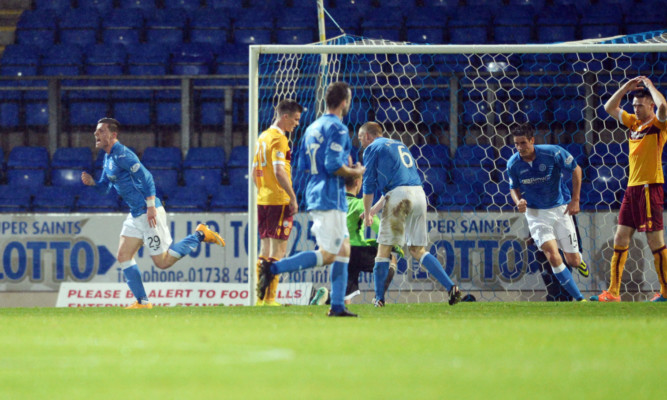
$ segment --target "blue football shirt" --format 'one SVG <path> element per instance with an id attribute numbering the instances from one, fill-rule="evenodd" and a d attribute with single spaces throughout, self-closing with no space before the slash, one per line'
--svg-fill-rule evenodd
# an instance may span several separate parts
<path id="1" fill-rule="evenodd" d="M 348 209 L 345 192 L 344 178 L 334 175 L 335 171 L 348 164 L 348 158 L 352 147 L 348 129 L 337 116 L 330 114 L 325 114 L 312 123 L 306 130 L 301 146 L 302 155 L 297 166 L 306 177 L 305 197 L 307 211 L 318 210 L 339 210 L 344 212 Z"/>
<path id="2" fill-rule="evenodd" d="M 155 196 L 156 192 L 153 178 L 149 171 L 142 165 L 135 153 L 130 150 L 119 142 L 113 145 L 110 154 L 105 154 L 102 174 L 97 184 L 108 188 L 113 187 L 116 191 L 129 206 L 132 216 L 136 217 L 146 213 L 146 203 L 145 199 L 150 196 Z M 162 204 L 159 198 L 156 197 L 156 207 L 160 207 Z"/>
<path id="3" fill-rule="evenodd" d="M 564 192 L 562 183 L 563 171 L 573 171 L 578 165 L 571 154 L 561 147 L 556 145 L 535 145 L 536 158 L 531 162 L 524 161 L 517 151 L 509 160 L 507 166 L 511 189 L 519 189 L 529 208 L 548 209 L 560 206 L 569 202 L 571 198 L 568 189 Z"/>
<path id="4" fill-rule="evenodd" d="M 363 154 L 364 165 L 366 169 L 363 182 L 363 194 L 374 194 L 379 191 L 384 194 L 399 186 L 422 186 L 422 181 L 418 173 L 416 163 L 407 147 L 401 141 L 380 137 L 374 140 L 365 150 Z"/>

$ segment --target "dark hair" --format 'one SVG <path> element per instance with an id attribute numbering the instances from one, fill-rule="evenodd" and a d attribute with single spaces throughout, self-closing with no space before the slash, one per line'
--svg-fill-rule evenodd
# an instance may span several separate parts
<path id="1" fill-rule="evenodd" d="M 534 137 L 534 129 L 532 125 L 528 123 L 523 123 L 512 128 L 511 131 L 513 137 L 521 137 L 525 136 L 528 140 Z"/>
<path id="2" fill-rule="evenodd" d="M 344 181 L 346 188 L 352 187 L 358 179 L 359 180 L 363 178 L 359 175 L 355 175 L 353 176 L 346 176 L 344 179 Z"/>
<path id="3" fill-rule="evenodd" d="M 374 137 L 378 137 L 382 136 L 382 127 L 379 123 L 371 121 L 365 123 L 361 126 L 360 131 L 363 131 L 373 136 Z"/>
<path id="4" fill-rule="evenodd" d="M 292 114 L 296 112 L 303 112 L 303 107 L 299 103 L 294 100 L 290 99 L 282 99 L 278 104 L 276 108 L 276 112 L 278 117 L 279 117 L 285 114 Z"/>
<path id="5" fill-rule="evenodd" d="M 118 133 L 120 128 L 120 124 L 116 119 L 108 117 L 105 117 L 100 119 L 97 123 L 100 124 L 107 124 L 108 126 L 109 131 L 112 132 Z"/>
<path id="6" fill-rule="evenodd" d="M 336 108 L 341 105 L 344 100 L 348 99 L 349 93 L 349 85 L 344 82 L 334 82 L 328 86 L 325 96 L 326 104 L 326 108 L 332 109 Z"/>
<path id="7" fill-rule="evenodd" d="M 653 99 L 649 89 L 643 86 L 639 86 L 636 90 L 632 91 L 630 94 L 632 98 L 642 98 L 647 97 L 651 99 L 652 102 L 654 100 Z"/>

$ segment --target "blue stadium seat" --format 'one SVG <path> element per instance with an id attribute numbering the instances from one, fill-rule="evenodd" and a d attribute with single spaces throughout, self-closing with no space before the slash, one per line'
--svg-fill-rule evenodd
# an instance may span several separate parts
<path id="1" fill-rule="evenodd" d="M 180 125 L 182 119 L 181 112 L 181 108 L 180 101 L 173 101 L 163 100 L 156 104 L 156 123 L 161 126 Z"/>
<path id="2" fill-rule="evenodd" d="M 9 169 L 7 173 L 8 183 L 11 186 L 20 186 L 30 188 L 32 192 L 39 190 L 44 186 L 46 179 L 46 170 L 42 169 L 13 168 L 15 169 Z"/>
<path id="3" fill-rule="evenodd" d="M 51 164 L 51 168 L 77 168 L 89 171 L 92 167 L 92 153 L 90 147 L 72 147 L 70 148 L 59 148 L 54 152 Z"/>
<path id="4" fill-rule="evenodd" d="M 169 48 L 165 45 L 151 44 L 140 44 L 129 46 L 127 51 L 128 57 L 127 61 L 128 67 L 128 72 L 132 75 L 165 75 L 167 71 L 170 54 Z"/>
<path id="5" fill-rule="evenodd" d="M 466 144 L 458 147 L 455 152 L 454 159 L 454 164 L 458 167 L 476 167 L 480 166 L 490 168 L 494 168 L 496 157 L 494 148 L 489 145 L 470 145 Z"/>
<path id="6" fill-rule="evenodd" d="M 576 40 L 576 31 L 579 19 L 578 12 L 574 6 L 570 5 L 554 5 L 542 9 L 537 16 L 536 21 L 537 41 L 541 43 L 547 43 L 562 42 Z"/>
<path id="7" fill-rule="evenodd" d="M 586 171 L 586 176 L 593 185 L 594 189 L 600 192 L 602 192 L 605 188 L 613 192 L 617 192 L 625 188 L 627 184 L 626 165 L 590 165 Z"/>
<path id="8" fill-rule="evenodd" d="M 199 123 L 203 126 L 219 126 L 223 125 L 225 116 L 223 107 L 220 101 L 206 101 L 202 100 L 199 104 L 200 107 L 199 112 Z"/>
<path id="9" fill-rule="evenodd" d="M 28 188 L 6 185 L 0 185 L 0 213 L 27 212 L 31 210 L 31 192 Z"/>
<path id="10" fill-rule="evenodd" d="M 118 198 L 113 190 L 110 194 L 106 194 L 93 187 L 86 186 L 79 193 L 78 199 L 76 203 L 76 211 L 81 212 L 110 212 L 117 211 L 119 207 L 118 202 Z"/>
<path id="11" fill-rule="evenodd" d="M 175 191 L 178 187 L 178 170 L 174 169 L 163 169 L 151 167 L 149 170 L 151 172 L 157 190 L 164 194 L 167 194 L 167 196 Z"/>
<path id="12" fill-rule="evenodd" d="M 632 8 L 625 13 L 625 19 L 624 24 L 627 34 L 632 34 L 664 29 L 665 25 L 664 22 L 667 17 L 667 10 L 658 3 L 653 4 L 644 2 L 640 3 L 641 4 L 632 3 Z"/>
<path id="13" fill-rule="evenodd" d="M 441 144 L 433 145 L 427 144 L 419 147 L 415 146 L 411 147 L 411 152 L 416 161 L 419 166 L 427 165 L 433 167 L 451 168 L 453 165 L 449 147 Z"/>
<path id="14" fill-rule="evenodd" d="M 47 10 L 51 12 L 56 14 L 60 14 L 70 9 L 71 5 L 71 0 L 33 0 L 35 10 Z"/>
<path id="15" fill-rule="evenodd" d="M 217 168 L 224 169 L 226 159 L 223 147 L 191 147 L 187 153 L 183 165 L 184 168 Z"/>
<path id="16" fill-rule="evenodd" d="M 582 167 L 582 169 L 586 167 L 589 163 L 589 161 L 585 151 L 584 145 L 576 143 L 570 143 L 566 144 L 561 144 L 560 146 L 570 153 L 575 159 L 578 165 Z"/>
<path id="17" fill-rule="evenodd" d="M 234 38 L 234 42 L 237 44 L 251 45 L 256 44 L 268 44 L 272 43 L 271 34 L 271 30 L 257 28 L 259 29 L 239 29 L 233 31 Z"/>
<path id="18" fill-rule="evenodd" d="M 201 0 L 164 0 L 164 5 L 166 9 L 173 9 L 194 10 L 201 8 Z"/>
<path id="19" fill-rule="evenodd" d="M 179 75 L 196 75 L 209 74 L 212 63 L 215 57 L 213 46 L 203 43 L 187 43 L 176 47 L 172 52 L 172 73 Z"/>
<path id="20" fill-rule="evenodd" d="M 108 15 L 102 18 L 102 24 L 103 30 L 102 34 L 104 43 L 111 44 L 121 44 L 127 46 L 131 46 L 139 43 L 140 36 L 144 25 L 143 14 L 136 10 L 120 8 L 122 9 L 115 9 Z"/>
<path id="21" fill-rule="evenodd" d="M 240 212 L 247 211 L 248 207 L 248 197 L 247 188 L 235 187 L 233 189 L 228 186 L 222 186 L 213 196 L 211 200 L 211 211 L 230 212 Z"/>
<path id="22" fill-rule="evenodd" d="M 16 27 L 16 43 L 24 45 L 32 45 L 43 48 L 53 45 L 55 43 L 57 27 L 56 24 L 56 19 L 52 10 L 27 10 L 22 13 Z"/>
<path id="23" fill-rule="evenodd" d="M 109 115 L 109 105 L 107 102 L 97 101 L 70 101 L 68 106 L 69 114 L 69 124 L 72 126 L 90 126 L 102 116 Z"/>
<path id="24" fill-rule="evenodd" d="M 515 147 L 512 145 L 505 145 L 500 148 L 498 152 L 499 154 L 499 158 L 497 163 L 498 167 L 505 167 L 510 158 L 516 151 Z"/>
<path id="25" fill-rule="evenodd" d="M 236 146 L 231 150 L 229 159 L 227 165 L 230 168 L 238 167 L 241 168 L 247 168 L 249 164 L 248 155 L 248 146 Z"/>
<path id="26" fill-rule="evenodd" d="M 48 103 L 44 101 L 42 102 L 30 102 L 25 105 L 25 119 L 26 125 L 31 126 L 44 126 L 48 125 Z"/>
<path id="27" fill-rule="evenodd" d="M 297 45 L 300 44 L 309 44 L 315 42 L 315 34 L 314 30 L 310 29 L 277 29 L 276 34 L 276 43 L 281 44 Z"/>
<path id="28" fill-rule="evenodd" d="M 429 197 L 434 194 L 437 196 L 445 191 L 445 187 L 451 180 L 451 175 L 449 169 L 436 167 L 429 168 L 427 167 L 422 167 L 423 175 L 422 177 L 424 181 L 423 187 L 426 195 Z"/>
<path id="29" fill-rule="evenodd" d="M 170 212 L 200 212 L 208 210 L 208 195 L 205 191 L 199 190 L 192 190 L 188 188 L 184 188 L 175 192 L 169 197 L 169 201 L 165 202 L 166 209 Z"/>
<path id="30" fill-rule="evenodd" d="M 245 187 L 247 191 L 248 183 L 248 168 L 246 167 L 244 168 L 230 168 L 228 171 L 229 180 L 229 184 L 232 188 L 232 190 L 236 190 Z"/>
<path id="31" fill-rule="evenodd" d="M 3 100 L 0 104 L 0 128 L 15 128 L 19 126 L 19 114 L 20 110 L 18 102 L 8 102 Z"/>
<path id="32" fill-rule="evenodd" d="M 483 6 L 462 6 L 457 8 L 449 23 L 449 41 L 453 44 L 484 44 L 489 42 L 489 36 L 488 27 L 491 26 L 492 16 L 492 11 L 489 7 Z"/>
<path id="33" fill-rule="evenodd" d="M 207 43 L 218 46 L 223 46 L 229 41 L 229 31 L 231 24 L 227 12 L 222 10 L 203 9 L 193 12 L 190 21 L 190 42 L 195 43 Z"/>
<path id="34" fill-rule="evenodd" d="M 98 11 L 94 9 L 70 9 L 65 12 L 60 19 L 59 23 L 60 31 L 60 42 L 66 44 L 74 44 L 82 47 L 94 44 L 97 40 L 97 32 L 100 26 L 100 16 Z"/>
<path id="35" fill-rule="evenodd" d="M 80 191 L 84 186 L 85 186 L 81 179 L 81 175 L 84 170 L 80 168 L 59 168 L 57 169 L 52 169 L 50 177 L 51 184 L 52 186 L 63 187 L 70 189 L 76 192 Z"/>
<path id="36" fill-rule="evenodd" d="M 137 9 L 142 10 L 148 12 L 155 10 L 157 8 L 155 0 L 120 0 L 120 8 L 125 9 Z"/>
<path id="37" fill-rule="evenodd" d="M 114 7 L 114 0 L 88 0 L 84 1 L 78 1 L 78 7 L 82 9 L 93 9 L 98 11 L 102 15 L 107 15 L 111 12 Z"/>
<path id="38" fill-rule="evenodd" d="M 45 186 L 36 193 L 35 194 L 33 202 L 33 211 L 38 212 L 46 212 L 67 213 L 72 211 L 74 207 L 76 197 L 74 192 L 63 187 Z"/>
<path id="39" fill-rule="evenodd" d="M 180 148 L 176 147 L 157 147 L 149 146 L 143 152 L 141 161 L 146 168 L 153 169 L 171 169 L 180 170 L 182 162 L 182 156 Z"/>
<path id="40" fill-rule="evenodd" d="M 41 73 L 44 75 L 56 75 L 75 76 L 80 74 L 80 69 L 83 62 L 83 54 L 81 50 L 77 45 L 67 44 L 58 44 L 50 47 L 42 52 L 41 69 Z"/>
<path id="41" fill-rule="evenodd" d="M 390 40 L 391 41 L 401 41 L 401 33 L 404 23 L 404 13 L 399 9 L 385 8 L 383 5 L 383 12 L 380 14 L 372 14 L 363 19 L 361 24 L 362 30 L 362 35 L 369 38 Z"/>
<path id="42" fill-rule="evenodd" d="M 127 102 L 118 102 L 113 105 L 113 113 L 125 126 L 147 126 L 151 124 L 150 105 L 149 101 L 129 101 Z"/>
<path id="43" fill-rule="evenodd" d="M 185 168 L 183 171 L 184 182 L 187 187 L 196 186 L 201 186 L 205 188 L 212 186 L 216 186 L 222 184 L 223 168 Z"/>
<path id="44" fill-rule="evenodd" d="M 184 32 L 187 22 L 186 14 L 172 9 L 156 9 L 153 13 L 148 14 L 145 25 L 146 43 L 156 43 L 179 44 L 183 43 L 184 39 Z"/>
<path id="45" fill-rule="evenodd" d="M 628 159 L 629 149 L 627 141 L 622 143 L 596 143 L 591 151 L 588 161 L 590 165 L 628 165 Z"/>
<path id="46" fill-rule="evenodd" d="M 582 39 L 588 39 L 601 38 L 613 36 L 620 34 L 623 21 L 623 14 L 619 12 L 617 7 L 601 7 L 596 5 L 586 8 L 583 12 L 580 22 Z M 626 4 L 630 4 L 630 2 L 623 2 Z"/>
<path id="47" fill-rule="evenodd" d="M 89 75 L 122 75 L 125 67 L 127 55 L 124 47 L 119 45 L 97 44 L 86 49 L 85 53 L 86 73 Z"/>
<path id="48" fill-rule="evenodd" d="M 452 170 L 452 181 L 457 184 L 465 186 L 463 191 L 465 192 L 470 187 L 479 193 L 483 192 L 484 184 L 490 180 L 490 176 L 487 171 L 480 167 L 458 167 Z"/>
<path id="49" fill-rule="evenodd" d="M 10 151 L 7 164 L 8 168 L 46 169 L 49 167 L 49 155 L 47 150 L 45 147 L 37 146 L 16 146 Z"/>
<path id="50" fill-rule="evenodd" d="M 12 44 L 7 46 L 2 54 L 1 63 L 2 66 L 12 65 L 15 66 L 30 66 L 37 67 L 40 61 L 39 48 L 35 46 L 18 44 Z"/>
<path id="51" fill-rule="evenodd" d="M 583 111 L 585 107 L 585 100 L 581 98 L 565 98 L 552 102 L 551 110 L 553 111 L 554 120 L 563 123 L 568 121 L 573 122 L 579 122 L 583 120 Z"/>
<path id="52" fill-rule="evenodd" d="M 516 44 L 533 43 L 532 37 L 533 19 L 535 10 L 530 6 L 512 6 L 503 8 L 503 12 L 500 12 L 496 17 L 493 29 L 494 39 L 496 43 Z"/>

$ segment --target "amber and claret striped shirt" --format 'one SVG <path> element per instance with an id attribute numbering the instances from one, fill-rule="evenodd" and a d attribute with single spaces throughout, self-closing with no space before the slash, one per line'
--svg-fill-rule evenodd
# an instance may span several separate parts
<path id="1" fill-rule="evenodd" d="M 630 114 L 623 110 L 620 111 L 619 119 L 629 130 L 629 166 L 628 187 L 657 183 L 664 183 L 662 164 L 662 156 L 663 148 L 667 138 L 667 122 L 658 120 L 657 115 L 650 121 L 644 124 L 641 123 L 635 114 Z"/>
<path id="2" fill-rule="evenodd" d="M 258 205 L 284 205 L 289 204 L 290 198 L 286 191 L 279 184 L 275 174 L 275 165 L 283 165 L 291 185 L 291 153 L 287 138 L 281 129 L 274 125 L 261 134 L 258 139 L 256 152 L 253 162 L 253 167 L 255 168 L 256 180 L 258 187 Z"/>

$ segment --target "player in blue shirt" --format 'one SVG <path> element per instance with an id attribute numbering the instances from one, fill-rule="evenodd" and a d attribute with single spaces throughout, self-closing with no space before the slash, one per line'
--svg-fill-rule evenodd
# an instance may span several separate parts
<path id="1" fill-rule="evenodd" d="M 136 302 L 127 308 L 131 309 L 142 308 L 153 308 L 146 294 L 134 256 L 143 245 L 147 244 L 153 261 L 158 268 L 166 269 L 198 247 L 202 241 L 224 246 L 225 242 L 217 233 L 210 230 L 203 224 L 198 225 L 194 234 L 189 235 L 179 242 L 173 244 L 167 223 L 166 214 L 160 199 L 156 197 L 155 187 L 152 175 L 140 162 L 136 154 L 120 143 L 117 138 L 120 126 L 119 122 L 112 118 L 102 118 L 98 122 L 94 135 L 96 148 L 102 148 L 105 152 L 103 169 L 100 179 L 96 182 L 88 172 L 82 172 L 82 181 L 85 185 L 98 187 L 106 193 L 113 187 L 131 209 L 123 225 L 121 232 L 117 259 L 122 268 L 129 287 L 136 298 Z"/>
<path id="2" fill-rule="evenodd" d="M 289 272 L 331 264 L 331 308 L 327 315 L 334 317 L 357 317 L 345 308 L 344 299 L 347 281 L 350 247 L 346 220 L 347 206 L 345 191 L 344 178 L 363 175 L 364 167 L 357 163 L 349 167 L 348 160 L 352 146 L 347 127 L 342 123 L 342 119 L 349 111 L 352 99 L 350 87 L 345 82 L 335 82 L 328 87 L 325 96 L 327 112 L 311 124 L 306 130 L 300 150 L 301 156 L 297 167 L 303 170 L 307 177 L 305 188 L 306 209 L 313 220 L 312 232 L 316 239 L 319 249 L 315 251 L 305 251 L 273 263 L 267 262 L 262 263 L 258 277 L 257 294 L 264 294 L 274 275 Z"/>
<path id="3" fill-rule="evenodd" d="M 509 159 L 507 167 L 510 183 L 511 196 L 519 211 L 525 213 L 531 236 L 537 245 L 544 253 L 557 279 L 573 298 L 578 301 L 585 301 L 557 249 L 562 250 L 569 265 L 578 265 L 580 270 L 587 270 L 586 264 L 582 262 L 575 228 L 572 217 L 580 211 L 579 206 L 582 173 L 573 156 L 559 146 L 551 145 L 536 145 L 532 125 L 524 124 L 512 130 L 512 135 L 517 152 Z M 571 200 L 562 189 L 563 171 L 570 171 L 572 175 L 572 183 Z"/>
<path id="4" fill-rule="evenodd" d="M 360 128 L 359 138 L 364 149 L 363 158 L 365 169 L 363 184 L 364 218 L 366 226 L 371 226 L 373 216 L 379 207 L 383 207 L 377 241 L 379 245 L 374 268 L 375 296 L 374 304 L 378 307 L 385 307 L 384 283 L 388 273 L 391 251 L 394 245 L 402 246 L 407 243 L 411 255 L 421 263 L 448 291 L 450 306 L 461 301 L 461 292 L 448 276 L 437 258 L 425 250 L 428 240 L 428 235 L 426 222 L 427 210 L 426 198 L 414 159 L 408 149 L 402 142 L 382 137 L 382 126 L 375 122 L 367 122 Z M 380 201 L 373 207 L 374 194 L 379 191 L 383 194 Z"/>

